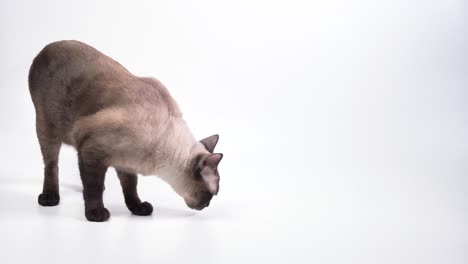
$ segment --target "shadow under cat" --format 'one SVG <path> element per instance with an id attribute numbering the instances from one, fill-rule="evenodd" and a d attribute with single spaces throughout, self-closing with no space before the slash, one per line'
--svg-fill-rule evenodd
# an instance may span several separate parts
<path id="1" fill-rule="evenodd" d="M 37 215 L 45 217 L 63 217 L 83 221 L 87 221 L 82 212 L 82 207 L 78 206 L 60 206 L 65 203 L 76 204 L 82 204 L 82 187 L 77 184 L 65 183 L 61 183 L 62 190 L 61 194 L 62 200 L 58 206 L 52 207 L 44 207 L 37 204 L 37 197 L 34 192 L 41 188 L 41 179 L 27 179 L 19 177 L 17 178 L 0 178 L 0 209 L 3 217 L 19 217 L 25 219 L 37 217 Z M 124 216 L 126 217 L 131 216 L 131 219 L 137 219 L 141 221 L 159 219 L 171 219 L 191 217 L 198 214 L 194 211 L 176 209 L 163 206 L 156 206 L 153 216 L 146 217 L 142 218 L 131 214 L 122 201 L 109 202 L 109 209 L 111 209 L 114 217 Z"/>

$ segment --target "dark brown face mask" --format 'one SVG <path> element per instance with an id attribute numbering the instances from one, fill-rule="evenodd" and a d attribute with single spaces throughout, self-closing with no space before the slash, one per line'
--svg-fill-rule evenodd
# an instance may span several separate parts
<path id="1" fill-rule="evenodd" d="M 210 205 L 210 202 L 213 196 L 218 194 L 220 178 L 218 170 L 218 166 L 224 154 L 219 153 L 212 153 L 219 139 L 219 135 L 214 135 L 200 141 L 211 154 L 197 156 L 194 160 L 190 177 L 194 178 L 194 187 L 190 197 L 185 199 L 187 206 L 193 209 L 200 210 Z"/>

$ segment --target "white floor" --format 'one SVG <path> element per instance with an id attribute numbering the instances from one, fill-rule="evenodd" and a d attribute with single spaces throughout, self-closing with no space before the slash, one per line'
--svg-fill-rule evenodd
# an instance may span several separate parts
<path id="1" fill-rule="evenodd" d="M 36 201 L 41 185 L 39 172 L 32 172 L 30 177 L 15 175 L 0 178 L 0 240 L 2 247 L 0 254 L 3 263 L 126 263 L 306 263 L 442 263 L 461 264 L 467 261 L 468 220 L 466 186 L 457 185 L 456 178 L 466 176 L 446 169 L 440 172 L 400 171 L 392 175 L 381 171 L 360 171 L 359 177 L 356 170 L 340 171 L 325 171 L 310 174 L 309 185 L 265 183 L 263 190 L 241 189 L 232 190 L 228 185 L 236 182 L 227 178 L 237 176 L 227 172 L 223 182 L 224 189 L 213 201 L 211 206 L 202 212 L 190 211 L 166 184 L 154 177 L 140 178 L 140 197 L 153 203 L 156 212 L 150 217 L 132 216 L 125 207 L 114 171 L 108 172 L 105 202 L 112 215 L 110 221 L 103 223 L 88 223 L 84 217 L 77 169 L 72 166 L 62 169 L 61 202 L 58 207 L 48 208 L 39 206 Z M 74 152 L 65 148 L 63 163 L 72 162 Z M 272 179 L 280 178 L 285 175 L 272 175 Z M 19 171 L 29 171 L 26 167 Z"/>

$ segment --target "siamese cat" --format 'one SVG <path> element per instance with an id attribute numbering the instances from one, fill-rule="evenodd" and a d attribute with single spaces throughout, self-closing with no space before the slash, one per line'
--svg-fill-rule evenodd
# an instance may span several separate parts
<path id="1" fill-rule="evenodd" d="M 213 153 L 219 137 L 214 135 L 199 141 L 195 139 L 188 127 L 177 104 L 162 83 L 153 78 L 144 78 L 135 76 L 117 62 L 90 46 L 77 41 L 59 41 L 47 45 L 34 59 L 29 72 L 29 88 L 36 113 L 36 130 L 44 163 L 44 180 L 42 193 L 38 196 L 38 203 L 43 206 L 56 206 L 59 202 L 58 156 L 62 143 L 73 146 L 77 150 L 85 207 L 85 215 L 88 220 L 99 222 L 109 220 L 110 214 L 103 202 L 104 181 L 106 172 L 109 167 L 115 168 L 122 187 L 126 205 L 133 214 L 142 216 L 152 214 L 153 208 L 150 203 L 141 201 L 137 192 L 137 174 L 148 175 L 157 175 L 169 184 L 185 201 L 188 207 L 198 210 L 208 207 L 213 196 L 218 193 L 220 177 L 217 168 L 223 156 L 221 153 Z"/>

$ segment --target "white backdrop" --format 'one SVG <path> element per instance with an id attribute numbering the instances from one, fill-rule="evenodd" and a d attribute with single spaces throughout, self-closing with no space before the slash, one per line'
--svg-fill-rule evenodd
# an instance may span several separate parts
<path id="1" fill-rule="evenodd" d="M 224 263 L 258 262 L 263 263 L 461 263 L 468 263 L 468 139 L 468 3 L 462 0 L 404 0 L 226 1 L 25 1 L 0 2 L 0 147 L 0 244 L 0 263 L 81 263 L 90 259 L 97 262 Z M 200 139 L 215 133 L 220 133 L 219 151 L 226 155 L 220 165 L 221 189 L 209 208 L 199 213 L 190 211 L 170 188 L 155 177 L 141 179 L 139 188 L 142 198 L 153 203 L 156 212 L 150 218 L 138 218 L 127 213 L 114 171 L 108 172 L 105 202 L 112 215 L 110 222 L 98 224 L 85 222 L 75 152 L 70 148 L 63 148 L 60 163 L 62 203 L 54 209 L 37 206 L 37 198 L 42 186 L 42 163 L 34 127 L 34 112 L 27 86 L 27 73 L 33 57 L 48 43 L 64 39 L 76 39 L 90 44 L 121 63 L 136 75 L 157 77 L 167 86 L 180 105 L 195 135 Z"/>

